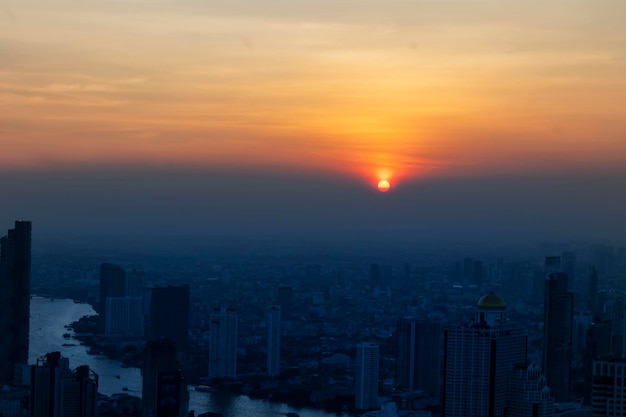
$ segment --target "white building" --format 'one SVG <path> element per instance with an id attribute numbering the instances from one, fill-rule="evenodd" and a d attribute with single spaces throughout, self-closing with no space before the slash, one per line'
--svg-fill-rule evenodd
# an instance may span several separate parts
<path id="1" fill-rule="evenodd" d="M 365 410 L 378 408 L 378 390 L 379 368 L 379 347 L 376 343 L 364 342 L 357 345 L 356 353 L 355 374 L 355 407 L 360 410 Z"/>
<path id="2" fill-rule="evenodd" d="M 223 308 L 215 311 L 210 317 L 210 335 L 208 376 L 211 378 L 229 378 L 236 379 L 237 375 L 238 324 L 238 315 L 233 310 Z"/>
<path id="3" fill-rule="evenodd" d="M 527 365 L 516 365 L 512 373 L 511 380 L 511 392 L 507 417 L 552 417 L 554 412 L 554 400 L 551 396 L 550 390 L 539 366 L 534 363 Z"/>
<path id="4" fill-rule="evenodd" d="M 491 293 L 481 297 L 476 306 L 474 320 L 464 325 L 450 327 L 445 331 L 444 352 L 443 412 L 446 417 L 503 417 L 510 397 L 510 378 L 514 365 L 527 363 L 527 337 L 523 329 L 508 322 L 506 316 L 506 304 L 500 296 Z"/>
<path id="5" fill-rule="evenodd" d="M 593 361 L 592 376 L 592 396 L 591 400 L 592 416 L 613 417 L 626 416 L 626 360 L 622 360 L 600 361 Z"/>
<path id="6" fill-rule="evenodd" d="M 280 306 L 273 306 L 268 309 L 266 316 L 267 330 L 267 370 L 268 376 L 272 377 L 278 375 L 280 372 L 280 337 L 281 313 Z"/>

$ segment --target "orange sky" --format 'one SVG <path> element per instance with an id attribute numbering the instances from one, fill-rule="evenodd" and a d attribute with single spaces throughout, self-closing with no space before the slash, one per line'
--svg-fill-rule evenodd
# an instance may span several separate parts
<path id="1" fill-rule="evenodd" d="M 621 166 L 626 165 L 626 27 L 622 21 L 626 8 L 624 0 L 563 0 L 545 1 L 479 0 L 313 0 L 261 2 L 257 0 L 0 0 L 0 166 L 6 169 L 94 163 L 137 163 L 250 166 L 254 165 L 341 172 L 373 181 L 387 176 L 390 180 L 429 175 L 491 174 Z"/>

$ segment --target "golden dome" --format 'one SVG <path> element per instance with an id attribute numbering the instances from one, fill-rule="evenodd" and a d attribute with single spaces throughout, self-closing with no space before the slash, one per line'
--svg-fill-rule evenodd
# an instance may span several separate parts
<path id="1" fill-rule="evenodd" d="M 477 308 L 506 308 L 506 304 L 503 298 L 496 294 L 491 292 L 481 297 L 477 303 Z"/>

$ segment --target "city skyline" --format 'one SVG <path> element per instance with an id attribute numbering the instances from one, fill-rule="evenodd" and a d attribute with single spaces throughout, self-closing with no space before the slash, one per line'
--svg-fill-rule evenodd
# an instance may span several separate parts
<path id="1" fill-rule="evenodd" d="M 334 237 L 342 233 L 490 241 L 587 240 L 619 240 L 626 233 L 618 208 L 625 206 L 626 127 L 621 113 L 626 95 L 624 47 L 626 32 L 618 18 L 626 12 L 623 1 L 605 0 L 591 4 L 561 0 L 552 3 L 500 1 L 392 2 L 274 2 L 261 6 L 249 0 L 235 4 L 198 2 L 96 1 L 86 2 L 29 0 L 17 2 L 0 1 L 0 75 L 0 167 L 0 194 L 13 196 L 3 202 L 2 222 L 25 217 L 36 223 L 42 240 L 63 234 L 132 236 L 218 233 Z M 392 183 L 389 193 L 378 193 L 376 183 L 383 179 Z"/>

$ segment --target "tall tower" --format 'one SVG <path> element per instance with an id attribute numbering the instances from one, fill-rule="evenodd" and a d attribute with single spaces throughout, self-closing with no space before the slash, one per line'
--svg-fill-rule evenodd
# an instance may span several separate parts
<path id="1" fill-rule="evenodd" d="M 186 417 L 188 413 L 188 406 L 189 402 L 187 388 L 185 381 L 176 358 L 176 346 L 173 341 L 166 339 L 148 341 L 144 353 L 144 366 L 142 374 L 143 381 L 142 386 L 143 417 Z"/>
<path id="2" fill-rule="evenodd" d="M 293 287 L 284 285 L 276 287 L 275 295 L 275 299 L 276 303 L 281 309 L 281 319 L 284 321 L 290 321 L 292 317 L 293 301 Z"/>
<path id="3" fill-rule="evenodd" d="M 104 333 L 108 335 L 122 335 L 132 337 L 140 338 L 144 336 L 143 297 L 108 297 L 106 300 L 106 313 Z"/>
<path id="4" fill-rule="evenodd" d="M 573 334 L 573 293 L 568 291 L 568 276 L 561 269 L 559 257 L 547 257 L 546 262 L 546 272 L 544 310 L 544 331 L 543 366 L 548 384 L 556 402 L 569 402 L 571 373 Z"/>
<path id="5" fill-rule="evenodd" d="M 70 370 L 68 359 L 61 356 L 59 352 L 51 352 L 39 358 L 36 365 L 31 365 L 31 390 L 30 417 L 64 417 L 68 416 L 79 417 L 95 417 L 97 413 L 97 404 L 98 376 L 85 365 L 77 367 L 74 371 Z"/>
<path id="6" fill-rule="evenodd" d="M 527 362 L 527 337 L 523 329 L 508 322 L 506 315 L 506 304 L 501 297 L 492 292 L 480 298 L 476 306 L 474 320 L 464 325 L 453 326 L 446 329 L 444 336 L 443 414 L 447 417 L 504 417 L 506 410 L 506 405 L 510 398 L 510 376 L 515 364 Z"/>
<path id="7" fill-rule="evenodd" d="M 168 338 L 175 342 L 178 350 L 182 349 L 188 344 L 189 320 L 190 298 L 190 288 L 188 284 L 183 286 L 171 286 L 150 288 L 146 293 L 145 303 L 149 308 L 146 329 L 146 334 L 148 339 Z"/>
<path id="8" fill-rule="evenodd" d="M 238 324 L 238 315 L 234 313 L 234 310 L 222 308 L 215 311 L 210 317 L 210 332 L 209 363 L 208 376 L 211 378 L 229 378 L 236 379 L 237 375 Z"/>
<path id="9" fill-rule="evenodd" d="M 595 266 L 590 268 L 589 272 L 588 283 L 588 310 L 593 314 L 594 318 L 600 316 L 600 310 L 598 304 L 598 274 Z"/>
<path id="10" fill-rule="evenodd" d="M 397 384 L 401 387 L 411 390 L 417 389 L 422 390 L 438 395 L 440 379 L 440 352 L 442 340 L 442 328 L 440 323 L 412 318 L 403 318 L 398 321 L 397 331 L 398 343 L 397 366 Z"/>
<path id="11" fill-rule="evenodd" d="M 100 278 L 99 305 L 98 307 L 100 332 L 104 332 L 106 325 L 105 323 L 107 315 L 107 299 L 111 297 L 124 297 L 126 294 L 126 271 L 121 267 L 111 263 L 102 263 L 100 266 Z"/>
<path id="12" fill-rule="evenodd" d="M 281 311 L 279 306 L 273 306 L 268 309 L 266 316 L 267 330 L 267 368 L 268 376 L 272 377 L 278 375 L 280 372 L 280 337 Z"/>
<path id="13" fill-rule="evenodd" d="M 378 389 L 379 367 L 379 347 L 376 343 L 364 342 L 358 344 L 356 350 L 355 377 L 355 407 L 360 410 L 374 409 L 378 407 Z"/>
<path id="14" fill-rule="evenodd" d="M 30 296 L 31 260 L 31 221 L 16 221 L 14 228 L 9 230 L 6 236 L 0 238 L 0 378 L 0 383 L 13 383 L 15 364 L 26 364 L 28 360 L 29 342 Z"/>

